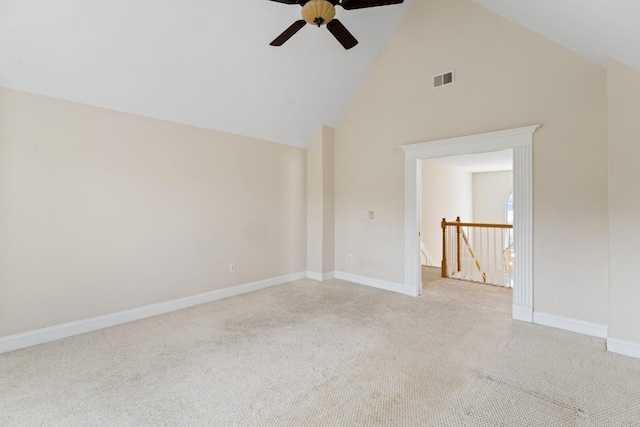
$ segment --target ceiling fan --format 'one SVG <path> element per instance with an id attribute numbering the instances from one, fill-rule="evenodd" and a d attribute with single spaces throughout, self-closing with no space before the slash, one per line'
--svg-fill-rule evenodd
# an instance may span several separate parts
<path id="1" fill-rule="evenodd" d="M 348 10 L 390 5 L 403 3 L 404 0 L 270 0 L 277 2 L 287 4 L 299 4 L 302 8 L 302 19 L 295 22 L 274 40 L 269 44 L 273 46 L 281 46 L 303 27 L 307 24 L 320 26 L 326 25 L 329 30 L 345 49 L 350 49 L 359 43 L 339 20 L 334 18 L 336 13 L 335 6 L 341 6 L 343 9 Z"/>

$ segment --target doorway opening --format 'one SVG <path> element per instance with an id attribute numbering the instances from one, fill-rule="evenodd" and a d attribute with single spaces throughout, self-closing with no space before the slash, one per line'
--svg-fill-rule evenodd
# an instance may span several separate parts
<path id="1" fill-rule="evenodd" d="M 533 322 L 533 215 L 532 211 L 533 195 L 533 178 L 532 157 L 533 135 L 540 125 L 527 127 L 407 145 L 401 147 L 405 152 L 405 282 L 408 288 L 414 289 L 415 296 L 421 295 L 422 291 L 420 232 L 420 224 L 422 189 L 422 160 L 508 150 L 513 149 L 514 221 L 514 266 L 513 319 Z"/>
<path id="2" fill-rule="evenodd" d="M 513 190 L 513 149 L 499 151 L 422 160 L 422 197 L 420 221 L 422 261 L 423 265 L 437 268 L 441 273 L 440 277 L 482 283 L 511 288 L 513 284 L 513 270 L 511 266 L 511 250 L 510 245 L 513 241 L 512 227 L 505 216 L 505 201 Z"/>

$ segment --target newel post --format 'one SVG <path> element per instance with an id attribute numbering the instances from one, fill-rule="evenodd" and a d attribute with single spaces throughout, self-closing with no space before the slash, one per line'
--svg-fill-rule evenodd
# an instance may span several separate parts
<path id="1" fill-rule="evenodd" d="M 442 235 L 442 250 L 441 273 L 441 277 L 445 278 L 446 276 L 447 278 L 447 268 L 446 245 L 446 220 L 447 219 L 443 218 L 441 224 L 443 234 Z"/>
<path id="2" fill-rule="evenodd" d="M 461 234 L 461 228 L 458 224 L 456 227 L 457 229 L 457 271 L 460 272 L 461 270 L 461 240 L 460 242 Z M 457 224 L 461 222 L 460 217 L 457 217 L 456 220 Z"/>

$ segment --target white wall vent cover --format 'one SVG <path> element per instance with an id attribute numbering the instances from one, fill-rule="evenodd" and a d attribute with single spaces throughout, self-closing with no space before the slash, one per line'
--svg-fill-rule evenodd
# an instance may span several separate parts
<path id="1" fill-rule="evenodd" d="M 441 87 L 442 86 L 452 84 L 454 83 L 454 72 L 453 70 L 440 75 L 433 76 L 433 88 Z"/>

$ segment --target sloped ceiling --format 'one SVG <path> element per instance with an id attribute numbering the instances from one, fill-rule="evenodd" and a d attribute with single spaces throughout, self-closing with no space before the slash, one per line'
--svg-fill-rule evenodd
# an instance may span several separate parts
<path id="1" fill-rule="evenodd" d="M 296 20 L 301 19 L 300 6 L 261 0 L 0 0 L 0 86 L 146 116 L 303 147 L 308 145 L 322 124 L 335 126 L 372 65 L 395 30 L 412 0 L 399 5 L 347 11 L 337 7 L 337 17 L 361 43 L 347 52 L 325 28 L 307 26 L 281 47 L 268 46 L 270 42 Z"/>
<path id="2" fill-rule="evenodd" d="M 116 110 L 303 147 L 307 146 L 322 124 L 335 126 L 370 69 L 413 1 L 430 0 L 406 0 L 404 4 L 377 8 L 347 11 L 338 8 L 338 17 L 361 43 L 353 49 L 346 52 L 325 28 L 305 27 L 282 47 L 270 47 L 269 42 L 300 17 L 300 7 L 264 0 L 0 0 L 0 86 Z M 478 4 L 547 37 L 603 65 L 608 54 L 640 70 L 640 0 L 473 0 Z"/>
<path id="3" fill-rule="evenodd" d="M 635 68 L 640 69 L 640 0 L 476 0 L 472 1 L 494 12 L 550 39 L 602 65 L 606 65 L 606 57 L 611 56 Z"/>

